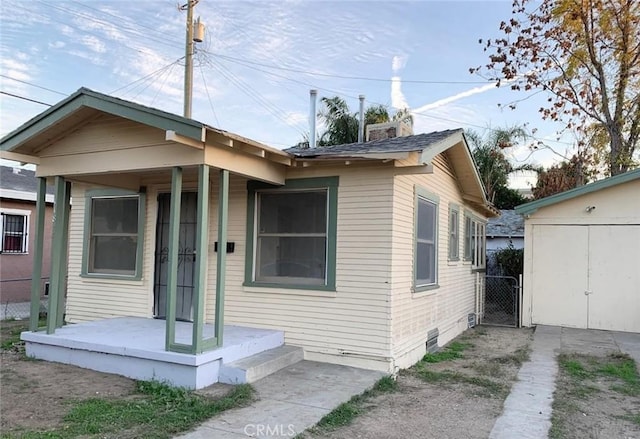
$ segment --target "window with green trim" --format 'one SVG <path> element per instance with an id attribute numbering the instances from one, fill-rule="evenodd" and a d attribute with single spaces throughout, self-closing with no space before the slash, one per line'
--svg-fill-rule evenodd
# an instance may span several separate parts
<path id="1" fill-rule="evenodd" d="M 450 261 L 455 261 L 459 260 L 459 211 L 457 206 L 451 206 L 449 212 L 449 252 L 448 257 Z"/>
<path id="2" fill-rule="evenodd" d="M 486 267 L 486 227 L 485 223 L 475 218 L 465 214 L 465 242 L 464 259 L 467 261 L 471 261 L 472 267 L 480 269 Z"/>
<path id="3" fill-rule="evenodd" d="M 85 214 L 87 215 L 85 222 L 85 254 L 83 260 L 83 275 L 90 275 L 140 277 L 142 258 L 144 197 L 142 194 L 102 195 L 102 191 L 87 194 Z"/>
<path id="4" fill-rule="evenodd" d="M 414 280 L 416 288 L 431 286 L 437 284 L 437 213 L 438 207 L 437 200 L 420 190 L 417 190 L 416 199 L 415 238 Z"/>
<path id="5" fill-rule="evenodd" d="M 259 285 L 277 285 L 326 289 L 335 288 L 335 242 L 337 194 L 337 179 L 310 179 L 287 180 L 286 184 L 280 188 L 257 187 L 250 191 L 250 202 L 248 223 L 253 227 L 253 239 L 247 243 L 253 248 L 253 256 L 248 262 L 247 283 Z"/>

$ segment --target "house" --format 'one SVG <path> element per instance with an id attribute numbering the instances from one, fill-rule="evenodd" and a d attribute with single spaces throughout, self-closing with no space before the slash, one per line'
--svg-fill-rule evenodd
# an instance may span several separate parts
<path id="1" fill-rule="evenodd" d="M 37 176 L 55 181 L 57 208 L 54 236 L 51 298 L 58 306 L 50 306 L 46 334 L 34 327 L 23 335 L 30 356 L 126 373 L 138 378 L 161 377 L 183 386 L 202 387 L 218 380 L 237 382 L 253 379 L 242 371 L 250 354 L 259 356 L 283 343 L 308 359 L 392 372 L 410 366 L 426 353 L 426 344 L 444 344 L 481 319 L 486 220 L 498 213 L 488 202 L 461 129 L 324 148 L 279 150 L 192 120 L 85 89 L 80 90 L 3 138 L 0 144 L 6 155 L 37 163 Z M 74 200 L 70 215 L 65 215 L 70 194 Z M 62 326 L 62 313 L 67 322 L 77 324 Z M 61 296 L 68 299 L 63 310 Z"/>
<path id="2" fill-rule="evenodd" d="M 640 332 L 640 168 L 625 173 L 519 206 L 515 210 L 525 217 L 524 283 L 522 321 L 525 326 L 540 324 L 596 329 Z"/>
<path id="3" fill-rule="evenodd" d="M 36 191 L 38 182 L 34 171 L 6 166 L 0 166 L 0 302 L 5 305 L 9 303 L 14 304 L 11 309 L 16 312 L 25 311 L 20 315 L 28 315 L 29 311 L 28 303 L 31 296 L 31 277 L 33 265 L 33 255 L 36 235 L 30 232 L 35 229 L 36 213 Z M 45 286 L 49 276 L 51 231 L 53 207 L 53 188 L 48 188 L 45 200 L 45 224 L 43 242 L 45 252 L 42 275 L 39 281 L 39 291 L 42 299 L 46 291 Z M 22 303 L 26 305 L 23 310 L 16 308 L 18 303 Z M 9 312 L 8 316 L 15 316 Z"/>
<path id="4" fill-rule="evenodd" d="M 488 253 L 496 250 L 506 248 L 510 245 L 517 249 L 524 248 L 524 218 L 513 210 L 500 210 L 500 217 L 489 218 L 486 229 L 487 249 Z"/>

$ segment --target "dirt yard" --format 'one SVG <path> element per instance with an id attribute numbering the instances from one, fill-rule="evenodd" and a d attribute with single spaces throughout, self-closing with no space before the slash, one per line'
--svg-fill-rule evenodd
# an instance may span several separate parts
<path id="1" fill-rule="evenodd" d="M 25 328 L 25 321 L 14 321 L 10 322 L 1 322 L 1 339 L 3 348 L 0 352 L 0 429 L 5 432 L 25 430 L 29 431 L 50 429 L 56 426 L 69 409 L 68 402 L 98 397 L 116 398 L 131 394 L 134 389 L 134 381 L 119 376 L 92 371 L 71 366 L 27 359 L 22 352 L 22 344 L 18 342 L 19 332 Z"/>
<path id="2" fill-rule="evenodd" d="M 468 331 L 451 344 L 451 348 L 431 357 L 431 363 L 422 362 L 418 366 L 399 374 L 397 391 L 379 395 L 366 402 L 362 408 L 362 413 L 349 425 L 335 430 L 319 428 L 304 434 L 309 438 L 329 438 L 333 439 L 352 438 L 434 438 L 445 439 L 474 438 L 487 438 L 497 417 L 501 414 L 503 402 L 516 378 L 520 366 L 528 357 L 528 347 L 532 339 L 532 331 L 528 329 L 516 329 L 492 327 L 479 327 Z"/>

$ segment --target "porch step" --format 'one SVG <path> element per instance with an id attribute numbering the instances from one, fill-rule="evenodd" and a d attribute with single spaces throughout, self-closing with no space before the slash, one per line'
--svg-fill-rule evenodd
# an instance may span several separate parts
<path id="1" fill-rule="evenodd" d="M 238 384 L 254 382 L 283 368 L 303 360 L 304 352 L 301 347 L 282 345 L 282 346 L 272 349 L 226 364 L 221 365 L 219 373 L 219 382 L 230 384 Z"/>

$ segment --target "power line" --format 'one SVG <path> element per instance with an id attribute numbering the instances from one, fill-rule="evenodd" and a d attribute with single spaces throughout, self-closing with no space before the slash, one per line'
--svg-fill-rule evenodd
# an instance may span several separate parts
<path id="1" fill-rule="evenodd" d="M 66 96 L 68 96 L 68 94 L 64 93 L 54 90 L 29 82 L 15 78 L 2 74 L 0 74 L 0 78 L 1 77 L 15 81 L 21 83 L 37 88 L 44 90 L 61 95 Z"/>
<path id="2" fill-rule="evenodd" d="M 0 95 L 1 94 L 31 102 L 51 107 L 53 105 L 51 104 L 36 100 L 26 97 L 18 95 L 3 91 L 0 91 Z"/>
<path id="3" fill-rule="evenodd" d="M 215 111 L 209 91 L 204 73 L 204 69 L 202 67 L 202 62 L 199 66 L 205 89 L 210 106 L 216 122 L 216 127 L 221 128 L 217 115 Z"/>
<path id="4" fill-rule="evenodd" d="M 318 76 L 345 79 L 361 80 L 366 81 L 384 82 L 388 83 L 393 81 L 392 79 L 384 78 L 378 78 L 333 74 L 309 71 L 266 64 L 261 63 L 245 59 L 233 57 L 211 52 L 207 52 L 210 54 L 227 60 L 233 62 L 242 62 L 256 65 L 267 68 L 305 74 L 312 76 Z M 402 83 L 431 84 L 488 84 L 496 81 L 445 81 L 423 80 L 409 80 L 403 79 Z"/>
<path id="5" fill-rule="evenodd" d="M 121 87 L 110 92 L 110 94 L 114 94 L 141 81 L 143 81 L 154 76 L 155 75 L 173 66 L 182 60 L 185 57 L 183 56 L 169 64 L 162 67 L 155 71 Z"/>

